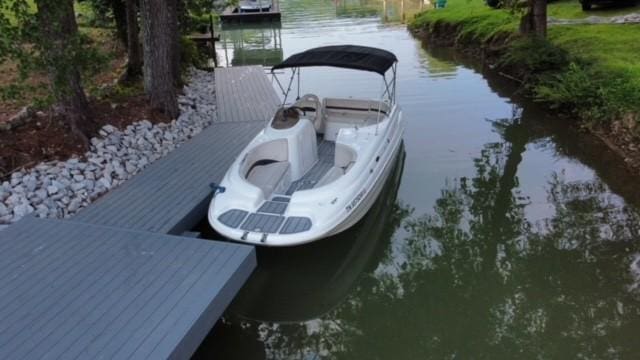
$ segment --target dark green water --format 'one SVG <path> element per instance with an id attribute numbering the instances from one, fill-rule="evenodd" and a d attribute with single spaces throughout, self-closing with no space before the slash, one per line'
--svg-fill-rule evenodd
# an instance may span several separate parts
<path id="1" fill-rule="evenodd" d="M 196 358 L 239 359 L 435 359 L 570 358 L 602 359 L 639 358 L 640 351 L 640 222 L 638 180 L 626 173 L 617 159 L 595 141 L 567 128 L 562 120 L 541 112 L 536 106 L 519 98 L 512 84 L 481 69 L 481 65 L 446 50 L 430 48 L 411 36 L 400 21 L 420 7 L 420 1 L 369 1 L 281 0 L 282 26 L 224 30 L 218 50 L 222 62 L 237 65 L 255 63 L 272 64 L 293 53 L 315 46 L 345 43 L 379 46 L 393 51 L 400 58 L 398 92 L 406 123 L 405 152 L 378 202 L 362 222 L 344 234 L 295 249 L 258 249 L 259 267 L 197 353 Z M 302 89 L 320 94 L 376 96 L 380 89 L 377 77 L 345 70 L 303 70 Z"/>

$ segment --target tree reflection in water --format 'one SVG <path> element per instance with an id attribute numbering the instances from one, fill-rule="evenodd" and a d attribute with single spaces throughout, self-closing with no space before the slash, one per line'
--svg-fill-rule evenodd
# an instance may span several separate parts
<path id="1" fill-rule="evenodd" d="M 486 144 L 478 157 L 474 159 L 475 173 L 473 177 L 447 180 L 431 214 L 416 215 L 406 206 L 396 202 L 384 235 L 389 239 L 376 268 L 365 272 L 347 298 L 329 312 L 316 319 L 298 323 L 266 323 L 248 320 L 230 321 L 223 325 L 259 342 L 267 358 L 407 359 L 432 358 L 634 358 L 640 349 L 636 334 L 640 333 L 640 216 L 598 180 L 568 181 L 562 171 L 551 174 L 546 189 L 548 202 L 554 211 L 545 219 L 531 222 L 524 214 L 530 200 L 520 191 L 517 171 L 528 143 L 544 144 L 545 138 L 516 111 L 513 117 L 492 122 L 503 141 Z"/>

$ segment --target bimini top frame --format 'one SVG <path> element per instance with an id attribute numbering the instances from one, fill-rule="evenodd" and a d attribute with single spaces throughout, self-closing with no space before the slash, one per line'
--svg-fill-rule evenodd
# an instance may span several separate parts
<path id="1" fill-rule="evenodd" d="M 328 66 L 375 72 L 379 74 L 383 77 L 384 85 L 384 91 L 380 98 L 387 101 L 391 104 L 395 103 L 397 63 L 398 60 L 394 54 L 386 50 L 370 47 L 351 45 L 341 45 L 339 46 L 328 46 L 315 48 L 299 53 L 292 55 L 281 63 L 272 67 L 271 71 L 284 96 L 283 105 L 285 104 L 296 74 L 298 75 L 298 93 L 300 90 L 300 68 L 307 67 Z M 278 69 L 292 68 L 293 72 L 287 88 L 284 88 L 274 73 Z M 388 80 L 385 74 L 392 68 L 392 79 Z"/>

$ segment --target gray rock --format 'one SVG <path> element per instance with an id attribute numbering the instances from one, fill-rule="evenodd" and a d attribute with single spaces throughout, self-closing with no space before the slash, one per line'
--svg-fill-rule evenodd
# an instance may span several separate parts
<path id="1" fill-rule="evenodd" d="M 49 198 L 54 201 L 57 201 L 61 199 L 65 196 L 65 193 L 61 192 L 59 193 L 57 193 L 50 196 Z"/>
<path id="2" fill-rule="evenodd" d="M 99 133 L 101 136 L 105 137 L 114 132 L 118 129 L 113 126 L 108 124 L 104 126 L 103 126 Z"/>
<path id="3" fill-rule="evenodd" d="M 74 198 L 69 204 L 67 208 L 69 212 L 75 212 L 79 209 L 82 204 L 82 200 L 78 198 Z"/>
<path id="4" fill-rule="evenodd" d="M 43 218 L 47 217 L 49 210 L 48 206 L 44 204 L 40 204 L 36 206 L 35 212 L 38 217 Z"/>
<path id="5" fill-rule="evenodd" d="M 64 190 L 66 187 L 66 185 L 64 183 L 65 180 L 64 179 L 60 179 L 60 181 L 56 180 L 52 180 L 51 185 L 56 187 L 60 192 L 60 190 Z"/>
<path id="6" fill-rule="evenodd" d="M 95 182 L 94 181 L 90 179 L 86 179 L 84 182 L 84 188 L 88 190 L 89 191 L 93 190 L 95 186 Z"/>
<path id="7" fill-rule="evenodd" d="M 107 177 L 103 177 L 98 180 L 98 184 L 99 184 L 105 188 L 108 189 L 112 188 L 111 187 L 111 179 L 105 178 Z"/>
<path id="8" fill-rule="evenodd" d="M 22 182 L 28 192 L 32 192 L 36 189 L 37 185 L 37 180 L 35 176 L 31 175 L 27 175 L 23 177 Z"/>
<path id="9" fill-rule="evenodd" d="M 97 157 L 92 157 L 88 159 L 89 162 L 95 164 L 99 166 L 103 164 L 105 162 L 104 158 L 95 156 Z"/>
<path id="10" fill-rule="evenodd" d="M 11 194 L 6 200 L 6 204 L 10 206 L 15 206 L 21 203 L 25 202 L 26 198 L 25 200 L 24 194 L 20 194 L 14 193 L 15 194 Z"/>
<path id="11" fill-rule="evenodd" d="M 42 200 L 44 200 L 47 198 L 48 192 L 47 190 L 43 189 L 39 189 L 35 191 L 35 195 Z"/>
<path id="12" fill-rule="evenodd" d="M 5 216 L 9 214 L 9 210 L 1 201 L 0 204 L 0 217 L 1 217 Z"/>
<path id="13" fill-rule="evenodd" d="M 76 193 L 85 188 L 85 183 L 83 182 L 79 182 L 75 183 L 72 183 L 70 186 L 72 191 Z"/>
<path id="14" fill-rule="evenodd" d="M 14 221 L 25 216 L 26 215 L 34 211 L 34 209 L 31 205 L 24 203 L 22 203 L 14 207 L 13 211 L 14 215 Z"/>
<path id="15" fill-rule="evenodd" d="M 125 166 L 125 170 L 130 174 L 134 174 L 137 172 L 138 168 L 130 162 L 126 162 Z"/>
<path id="16" fill-rule="evenodd" d="M 48 187 L 47 185 L 47 191 L 49 195 L 52 195 L 58 193 L 58 187 L 53 185 L 49 185 Z"/>

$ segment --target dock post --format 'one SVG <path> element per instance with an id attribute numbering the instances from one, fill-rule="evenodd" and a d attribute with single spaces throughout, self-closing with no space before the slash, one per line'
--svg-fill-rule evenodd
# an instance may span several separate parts
<path id="1" fill-rule="evenodd" d="M 215 43 L 216 42 L 214 29 L 213 16 L 211 13 L 209 17 L 210 23 L 211 43 L 211 55 L 213 59 L 214 63 L 214 67 L 218 67 L 218 63 L 217 58 Z"/>

